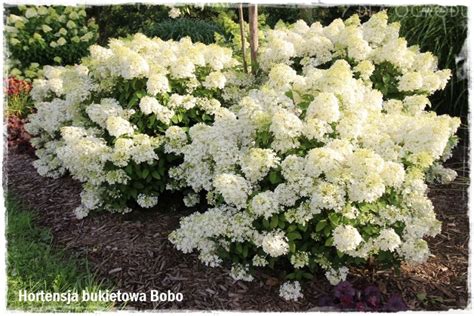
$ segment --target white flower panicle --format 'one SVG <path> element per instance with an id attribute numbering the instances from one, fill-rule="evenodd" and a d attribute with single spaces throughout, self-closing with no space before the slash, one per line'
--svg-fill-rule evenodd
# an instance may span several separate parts
<path id="1" fill-rule="evenodd" d="M 245 208 L 250 187 L 245 178 L 232 174 L 226 174 L 224 173 L 215 178 L 214 183 L 215 188 L 216 186 L 216 191 L 220 193 L 223 197 L 226 202 L 235 206 L 238 208 Z"/>
<path id="2" fill-rule="evenodd" d="M 265 235 L 262 240 L 262 247 L 263 251 L 272 257 L 278 257 L 284 255 L 288 253 L 289 247 L 286 237 L 283 232 L 279 231 L 274 231 L 276 232 L 271 232 Z"/>
<path id="3" fill-rule="evenodd" d="M 335 228 L 333 232 L 334 245 L 338 250 L 342 252 L 346 252 L 351 250 L 355 250 L 362 241 L 363 240 L 360 234 L 356 228 L 348 225 L 342 226 L 342 225 Z"/>
<path id="4" fill-rule="evenodd" d="M 280 286 L 280 297 L 281 297 L 288 301 L 292 300 L 294 301 L 298 301 L 301 297 L 302 299 L 303 295 L 301 292 L 301 286 L 299 282 L 297 281 L 290 281 L 286 282 Z"/>
<path id="5" fill-rule="evenodd" d="M 139 194 L 137 198 L 137 203 L 138 203 L 140 207 L 146 208 L 150 208 L 158 204 L 158 197 L 156 196 L 147 195 L 143 194 Z"/>

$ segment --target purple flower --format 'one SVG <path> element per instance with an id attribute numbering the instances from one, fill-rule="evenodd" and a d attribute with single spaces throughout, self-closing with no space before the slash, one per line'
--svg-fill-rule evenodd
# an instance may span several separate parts
<path id="1" fill-rule="evenodd" d="M 362 302 L 357 302 L 355 306 L 355 309 L 358 311 L 365 311 L 367 310 L 367 306 Z"/>
<path id="2" fill-rule="evenodd" d="M 406 304 L 403 300 L 399 295 L 392 295 L 384 306 L 386 311 L 392 312 L 403 311 L 407 310 L 408 308 Z"/>
<path id="3" fill-rule="evenodd" d="M 347 281 L 346 281 L 339 283 L 335 288 L 335 297 L 340 299 L 344 296 L 350 297 L 352 299 L 355 295 L 356 292 L 351 283 Z"/>
<path id="4" fill-rule="evenodd" d="M 377 286 L 372 285 L 367 287 L 364 291 L 364 297 L 367 304 L 369 306 L 372 308 L 376 308 L 379 306 L 381 299 L 381 294 Z"/>

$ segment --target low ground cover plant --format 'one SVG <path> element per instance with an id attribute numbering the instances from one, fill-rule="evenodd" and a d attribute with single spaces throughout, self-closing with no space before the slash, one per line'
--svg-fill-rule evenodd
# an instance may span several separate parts
<path id="1" fill-rule="evenodd" d="M 362 289 L 356 288 L 348 281 L 343 281 L 334 287 L 334 292 L 330 295 L 320 297 L 319 304 L 330 308 L 352 311 L 367 312 L 394 312 L 405 311 L 408 309 L 406 304 L 398 294 L 393 294 L 387 297 L 387 295 L 383 295 L 380 290 L 376 285 L 369 285 Z"/>

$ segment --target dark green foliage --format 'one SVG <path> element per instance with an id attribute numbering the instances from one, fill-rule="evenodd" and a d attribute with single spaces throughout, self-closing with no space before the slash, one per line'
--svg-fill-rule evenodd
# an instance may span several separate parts
<path id="1" fill-rule="evenodd" d="M 97 22 L 99 25 L 99 44 L 106 44 L 109 38 L 125 37 L 138 32 L 142 32 L 145 28 L 149 27 L 151 23 L 162 21 L 168 18 L 168 8 L 161 6 L 148 5 L 137 3 L 139 4 L 127 5 L 119 5 L 97 6 L 91 7 L 87 13 L 95 17 Z"/>
<path id="2" fill-rule="evenodd" d="M 421 51 L 430 51 L 437 57 L 439 61 L 438 65 L 440 69 L 450 68 L 452 72 L 452 78 L 445 89 L 434 94 L 431 98 L 432 107 L 438 114 L 447 114 L 459 116 L 466 120 L 468 109 L 468 84 L 466 75 L 463 70 L 463 61 L 456 62 L 456 58 L 459 57 L 467 36 L 467 7 L 459 6 L 414 6 L 394 7 L 388 10 L 390 21 L 399 21 L 401 24 L 400 35 L 406 38 L 409 45 L 419 44 Z"/>
<path id="3" fill-rule="evenodd" d="M 367 19 L 371 13 L 378 12 L 381 7 L 361 6 L 312 6 L 290 5 L 274 5 L 270 6 L 261 6 L 260 13 L 266 15 L 266 20 L 269 26 L 273 28 L 280 20 L 290 24 L 302 19 L 307 23 L 311 24 L 315 22 L 319 22 L 323 25 L 328 25 L 335 19 L 340 18 L 345 19 L 354 14 L 358 14 L 361 18 L 363 20 Z"/>
<path id="4" fill-rule="evenodd" d="M 148 34 L 148 30 L 154 25 L 162 23 L 170 20 L 169 15 L 169 7 L 161 5 L 138 4 L 98 6 L 91 7 L 87 13 L 95 17 L 99 25 L 99 43 L 103 45 L 107 43 L 109 38 L 125 37 L 138 32 Z M 203 8 L 190 6 L 180 6 L 179 8 L 184 12 L 186 17 L 202 21 L 211 22 L 218 16 L 219 12 L 234 10 L 225 5 L 215 5 L 211 6 L 207 6 Z"/>
<path id="5" fill-rule="evenodd" d="M 184 37 L 189 36 L 193 42 L 201 42 L 206 44 L 210 44 L 214 42 L 214 33 L 224 34 L 224 30 L 215 23 L 208 21 L 189 18 L 179 18 L 177 19 L 168 19 L 162 22 L 152 24 L 148 29 L 144 31 L 145 35 L 152 37 L 157 36 L 164 40 L 179 40 Z"/>

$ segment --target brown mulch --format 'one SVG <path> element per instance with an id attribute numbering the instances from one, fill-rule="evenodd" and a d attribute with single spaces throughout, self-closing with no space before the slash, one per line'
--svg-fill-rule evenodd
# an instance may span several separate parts
<path id="1" fill-rule="evenodd" d="M 176 250 L 167 239 L 168 234 L 178 226 L 179 218 L 189 213 L 183 212 L 136 211 L 125 216 L 104 213 L 77 220 L 71 212 L 80 202 L 80 184 L 67 177 L 53 179 L 40 177 L 31 165 L 32 157 L 10 151 L 4 165 L 8 191 L 37 212 L 39 224 L 51 230 L 55 245 L 87 258 L 92 269 L 100 279 L 108 280 L 117 289 L 128 292 L 146 292 L 151 289 L 184 293 L 184 301 L 177 303 L 134 303 L 129 305 L 141 309 L 234 310 L 289 311 L 322 310 L 318 306 L 318 300 L 323 296 L 332 292 L 333 288 L 321 275 L 304 285 L 304 298 L 298 302 L 286 302 L 278 296 L 279 281 L 260 272 L 253 283 L 234 282 L 223 268 L 209 268 L 200 263 L 196 254 L 184 254 Z M 453 184 L 432 186 L 430 195 L 438 214 L 438 218 L 443 221 L 443 233 L 429 241 L 433 256 L 425 264 L 415 267 L 403 266 L 399 274 L 391 270 L 370 273 L 366 270 L 353 270 L 350 280 L 358 285 L 376 284 L 385 294 L 400 293 L 411 309 L 431 310 L 464 309 L 468 302 L 467 286 L 469 226 L 467 206 L 468 174 L 462 173 Z M 460 159 L 456 158 L 450 163 L 459 170 L 466 171 L 466 166 L 459 164 Z M 461 145 L 456 157 L 467 157 L 462 153 L 466 148 Z M 174 197 L 163 198 L 170 200 Z"/>

